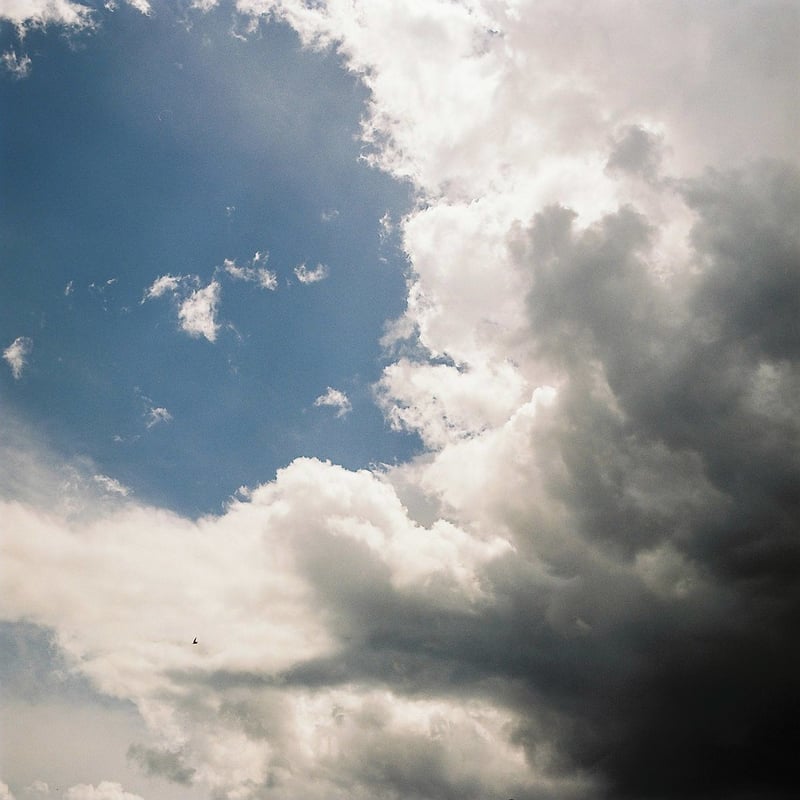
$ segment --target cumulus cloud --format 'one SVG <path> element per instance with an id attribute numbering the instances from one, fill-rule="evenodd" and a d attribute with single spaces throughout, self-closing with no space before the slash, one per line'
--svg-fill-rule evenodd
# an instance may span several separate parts
<path id="1" fill-rule="evenodd" d="M 796 146 L 797 9 L 793 4 L 477 3 L 308 3 L 239 2 L 241 12 L 278 14 L 311 46 L 334 46 L 370 92 L 363 133 L 375 165 L 414 184 L 420 202 L 398 226 L 410 265 L 407 309 L 388 337 L 410 337 L 414 348 L 388 365 L 375 390 L 390 424 L 421 435 L 423 455 L 392 469 L 353 472 L 315 459 L 297 459 L 263 486 L 242 490 L 222 514 L 194 520 L 134 503 L 74 519 L 39 502 L 4 501 L 2 616 L 52 629 L 66 660 L 101 692 L 134 703 L 152 736 L 129 752 L 144 771 L 234 797 L 541 798 L 789 798 L 796 790 L 800 649 L 796 646 L 800 459 L 800 174 Z M 195 335 L 214 332 L 212 285 L 190 288 L 197 308 Z"/>
<path id="2" fill-rule="evenodd" d="M 17 380 L 21 378 L 29 356 L 33 348 L 33 342 L 31 338 L 27 337 L 17 337 L 3 352 L 3 357 L 8 364 L 12 372 L 14 379 Z"/>
<path id="3" fill-rule="evenodd" d="M 221 285 L 216 281 L 211 281 L 207 286 L 193 291 L 180 305 L 178 311 L 178 316 L 181 329 L 193 337 L 198 338 L 202 336 L 211 342 L 215 342 L 219 328 L 216 318 L 221 291 Z"/>
<path id="4" fill-rule="evenodd" d="M 107 781 L 103 781 L 96 785 L 86 784 L 78 784 L 69 788 L 66 793 L 66 800 L 142 800 L 141 796 L 124 791 L 123 787 L 118 783 Z"/>
<path id="5" fill-rule="evenodd" d="M 29 26 L 41 26 L 49 24 L 56 24 L 76 28 L 86 27 L 92 25 L 92 9 L 86 5 L 68 0 L 9 0 L 0 6 L 0 17 L 8 20 L 20 27 Z"/>
<path id="6" fill-rule="evenodd" d="M 323 280 L 328 277 L 329 270 L 327 266 L 323 264 L 318 264 L 314 269 L 309 269 L 304 263 L 294 267 L 294 273 L 298 280 L 303 284 L 312 284 Z"/>
<path id="7" fill-rule="evenodd" d="M 315 399 L 314 404 L 316 407 L 325 406 L 335 408 L 337 417 L 343 417 L 353 409 L 350 401 L 346 394 L 341 391 L 328 386 L 326 392 Z"/>

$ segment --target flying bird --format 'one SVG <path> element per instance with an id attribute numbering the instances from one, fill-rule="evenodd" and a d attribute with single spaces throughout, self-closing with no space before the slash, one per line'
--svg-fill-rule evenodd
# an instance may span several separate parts
<path id="1" fill-rule="evenodd" d="M 197 637 L 194 637 L 192 644 L 197 645 L 198 643 Z"/>

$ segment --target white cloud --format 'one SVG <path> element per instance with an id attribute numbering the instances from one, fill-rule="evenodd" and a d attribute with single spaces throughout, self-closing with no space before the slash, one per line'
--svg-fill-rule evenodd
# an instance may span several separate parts
<path id="1" fill-rule="evenodd" d="M 3 356 L 11 369 L 13 376 L 17 380 L 21 378 L 29 356 L 33 348 L 33 341 L 28 337 L 17 337 L 3 352 Z"/>
<path id="2" fill-rule="evenodd" d="M 0 7 L 0 18 L 4 18 L 19 26 L 34 26 L 52 24 L 58 24 L 76 28 L 88 27 L 92 24 L 92 9 L 85 5 L 67 0 L 4 0 Z"/>
<path id="3" fill-rule="evenodd" d="M 314 268 L 309 270 L 304 263 L 294 267 L 294 272 L 298 280 L 304 284 L 312 284 L 323 280 L 328 277 L 328 267 L 323 264 L 319 264 Z"/>
<path id="4" fill-rule="evenodd" d="M 222 270 L 233 279 L 238 280 L 257 283 L 261 288 L 273 291 L 277 288 L 277 274 L 260 265 L 265 263 L 268 257 L 267 253 L 256 252 L 248 266 L 241 267 L 236 264 L 235 260 L 225 259 L 223 263 Z"/>
<path id="5" fill-rule="evenodd" d="M 151 407 L 146 414 L 146 427 L 149 429 L 160 423 L 167 423 L 173 420 L 173 416 L 165 407 Z"/>
<path id="6" fill-rule="evenodd" d="M 794 636 L 797 508 L 781 498 L 797 480 L 797 277 L 799 178 L 790 164 L 738 166 L 761 153 L 796 161 L 796 13 L 791 4 L 659 4 L 551 2 L 242 2 L 239 9 L 282 15 L 308 43 L 333 44 L 371 92 L 364 126 L 375 164 L 414 183 L 420 202 L 398 226 L 412 268 L 406 313 L 386 335 L 415 338 L 413 354 L 387 366 L 376 392 L 391 424 L 418 432 L 427 450 L 411 462 L 379 474 L 299 458 L 262 487 L 241 490 L 223 514 L 194 520 L 134 503 L 74 519 L 42 502 L 4 501 L 2 616 L 53 628 L 68 661 L 102 692 L 133 702 L 151 731 L 153 749 L 172 754 L 200 786 L 232 798 L 255 796 L 368 797 L 531 795 L 584 800 L 604 793 L 690 796 L 700 782 L 726 797 L 758 767 L 765 786 L 793 785 L 791 746 L 774 737 L 765 756 L 758 732 L 779 715 L 797 680 L 789 664 L 760 655 Z M 193 335 L 216 335 L 217 283 L 181 299 Z M 724 741 L 732 757 L 716 764 L 711 741 Z M 302 283 L 317 271 L 295 270 Z"/>
<path id="7" fill-rule="evenodd" d="M 125 497 L 129 495 L 130 489 L 122 484 L 116 479 L 100 474 L 95 474 L 92 479 L 108 493 L 119 495 Z"/>
<path id="8" fill-rule="evenodd" d="M 169 292 L 174 292 L 189 279 L 184 276 L 175 276 L 168 274 L 156 278 L 154 282 L 146 290 L 142 302 L 143 304 L 146 300 L 158 298 Z"/>
<path id="9" fill-rule="evenodd" d="M 7 784 L 0 780 L 0 800 L 14 800 L 14 795 L 10 790 Z"/>
<path id="10" fill-rule="evenodd" d="M 126 3 L 141 13 L 146 16 L 150 16 L 152 13 L 152 9 L 148 0 L 126 0 Z"/>
<path id="11" fill-rule="evenodd" d="M 332 407 L 337 409 L 336 414 L 337 417 L 343 417 L 353 409 L 350 401 L 346 394 L 341 391 L 328 386 L 326 392 L 315 399 L 314 404 L 316 407 L 325 406 Z"/>
<path id="12" fill-rule="evenodd" d="M 17 55 L 16 51 L 10 49 L 4 52 L 0 56 L 0 62 L 7 71 L 11 73 L 14 77 L 19 79 L 27 77 L 30 73 L 31 69 L 31 61 L 30 57 L 23 53 L 21 57 Z"/>
<path id="13" fill-rule="evenodd" d="M 213 280 L 205 287 L 193 291 L 179 306 L 178 315 L 181 329 L 193 337 L 204 337 L 211 342 L 215 342 L 219 328 L 216 318 L 221 291 L 221 286 L 217 281 Z"/>
<path id="14" fill-rule="evenodd" d="M 487 725 L 485 742 L 500 764 L 522 776 L 528 771 L 518 749 L 503 732 L 510 716 L 477 701 L 472 712 L 446 701 L 416 701 L 354 685 L 340 688 L 282 685 L 278 677 L 297 665 L 331 657 L 363 633 L 359 597 L 382 597 L 402 608 L 406 598 L 423 598 L 433 609 L 465 609 L 482 602 L 486 592 L 477 577 L 483 564 L 509 550 L 501 540 L 475 536 L 443 520 L 426 529 L 410 520 L 390 485 L 369 472 L 354 473 L 316 460 L 300 459 L 279 473 L 276 481 L 250 491 L 248 502 L 233 501 L 224 515 L 192 521 L 160 510 L 130 504 L 75 523 L 15 502 L 2 502 L 4 588 L 0 617 L 7 620 L 23 614 L 34 623 L 53 628 L 71 666 L 85 674 L 102 693 L 133 701 L 151 730 L 153 746 L 186 753 L 184 770 L 194 770 L 194 783 L 247 797 L 250 782 L 262 783 L 274 757 L 294 765 L 284 778 L 289 787 L 304 788 L 304 777 L 322 768 L 338 773 L 359 767 L 330 761 L 335 752 L 370 751 L 369 712 L 381 708 L 389 730 L 423 745 L 433 719 L 447 718 L 468 737 Z M 278 714 L 274 729 L 263 737 L 249 737 L 244 716 L 228 712 L 242 702 L 260 716 Z M 262 675 L 250 691 L 215 686 L 216 675 Z M 459 740 L 442 739 L 437 745 L 458 771 Z M 69 797 L 104 798 L 113 790 L 101 786 L 79 788 Z M 330 710 L 342 705 L 348 723 L 338 732 Z"/>
<path id="15" fill-rule="evenodd" d="M 86 784 L 78 784 L 69 788 L 66 793 L 66 800 L 144 800 L 140 796 L 124 791 L 123 787 L 118 783 L 107 781 L 103 781 L 96 785 Z"/>

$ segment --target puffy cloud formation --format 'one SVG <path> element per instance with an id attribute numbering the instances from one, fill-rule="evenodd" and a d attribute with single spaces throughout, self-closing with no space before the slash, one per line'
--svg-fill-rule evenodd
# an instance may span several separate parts
<path id="1" fill-rule="evenodd" d="M 80 784 L 70 787 L 66 793 L 66 800 L 143 800 L 140 796 L 124 791 L 122 786 L 119 783 L 104 781 L 95 786 L 90 784 Z"/>
<path id="2" fill-rule="evenodd" d="M 213 279 L 207 286 L 192 291 L 188 297 L 182 301 L 178 309 L 178 317 L 180 326 L 183 331 L 196 338 L 203 337 L 213 343 L 216 339 L 219 328 L 217 321 L 217 313 L 221 292 L 221 285 Z"/>
<path id="3" fill-rule="evenodd" d="M 75 516 L 33 501 L 4 501 L 2 619 L 27 620 L 51 631 L 66 660 L 100 692 L 134 702 L 153 737 L 129 751 L 144 772 L 231 798 L 624 798 L 787 798 L 793 796 L 800 693 L 799 503 L 800 473 L 800 174 L 797 163 L 797 5 L 789 2 L 744 3 L 422 2 L 413 4 L 239 0 L 240 12 L 277 15 L 295 27 L 308 46 L 334 46 L 371 91 L 363 129 L 375 165 L 414 183 L 421 202 L 399 225 L 412 269 L 406 314 L 390 328 L 407 341 L 375 389 L 390 424 L 420 433 L 427 450 L 420 458 L 389 470 L 352 472 L 312 459 L 299 459 L 215 516 L 194 521 L 130 502 Z M 195 335 L 213 301 L 195 289 Z"/>
<path id="4" fill-rule="evenodd" d="M 29 356 L 33 349 L 33 342 L 31 338 L 22 336 L 24 337 L 18 337 L 7 347 L 3 350 L 3 358 L 8 363 L 15 381 L 21 378 Z"/>

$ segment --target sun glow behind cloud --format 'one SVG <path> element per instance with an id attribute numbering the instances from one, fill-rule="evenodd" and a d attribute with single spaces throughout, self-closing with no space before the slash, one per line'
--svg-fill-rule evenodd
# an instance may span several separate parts
<path id="1" fill-rule="evenodd" d="M 15 534 L 3 536 L 3 620 L 29 620 L 52 633 L 54 647 L 98 692 L 135 704 L 151 738 L 129 751 L 148 774 L 230 798 L 313 797 L 599 797 L 725 797 L 743 789 L 765 797 L 789 797 L 795 720 L 786 720 L 785 704 L 797 695 L 798 653 L 794 641 L 797 509 L 787 490 L 797 483 L 800 215 L 793 66 L 799 13 L 793 4 L 519 3 L 249 3 L 236 5 L 243 15 L 271 15 L 291 25 L 309 48 L 333 47 L 370 91 L 361 130 L 371 164 L 414 186 L 419 202 L 397 225 L 409 266 L 406 310 L 385 336 L 390 359 L 372 390 L 389 426 L 419 435 L 426 451 L 405 463 L 355 472 L 318 458 L 297 458 L 265 482 L 242 487 L 221 513 L 193 519 L 125 497 L 123 483 L 89 468 L 94 486 L 75 480 L 67 507 L 9 497 L 2 509 Z M 154 277 L 141 300 L 148 312 L 172 300 L 173 327 L 218 350 L 229 291 L 272 298 L 287 296 L 260 250 L 251 260 L 209 261 L 206 273 Z M 299 292 L 314 302 L 337 277 L 321 263 L 293 269 Z M 354 419 L 352 401 L 325 381 L 305 400 Z M 77 797 L 115 797 L 128 790 L 102 774 L 69 790 Z M 18 339 L 4 353 L 17 379 L 26 361 Z M 170 412 L 148 400 L 147 428 L 171 420 Z M 32 455 L 38 487 L 59 485 Z M 391 217 L 384 214 L 378 230 L 391 237 Z M 331 230 L 343 219 L 319 216 Z"/>

